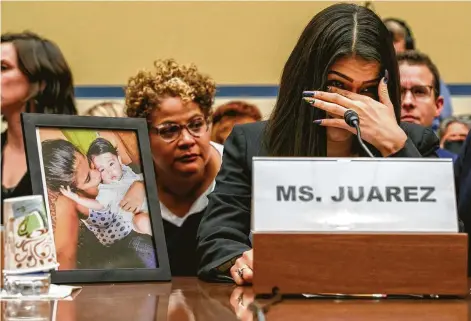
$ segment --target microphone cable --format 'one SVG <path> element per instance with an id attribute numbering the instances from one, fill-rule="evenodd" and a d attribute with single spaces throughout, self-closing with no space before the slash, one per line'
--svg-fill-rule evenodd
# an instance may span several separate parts
<path id="1" fill-rule="evenodd" d="M 266 321 L 266 317 L 265 315 L 268 311 L 270 307 L 282 301 L 282 296 L 278 288 L 274 287 L 272 291 L 272 295 L 268 302 L 262 305 L 260 304 L 255 300 L 251 303 L 250 303 L 248 307 L 252 312 L 253 315 L 255 319 L 253 320 L 262 321 Z"/>
<path id="2" fill-rule="evenodd" d="M 360 124 L 360 120 L 358 114 L 354 111 L 350 109 L 348 109 L 344 114 L 344 119 L 347 124 L 351 127 L 355 128 L 357 133 L 357 138 L 360 145 L 367 154 L 368 156 L 373 158 L 375 157 L 368 148 L 363 141 L 361 137 L 361 132 L 359 124 Z"/>

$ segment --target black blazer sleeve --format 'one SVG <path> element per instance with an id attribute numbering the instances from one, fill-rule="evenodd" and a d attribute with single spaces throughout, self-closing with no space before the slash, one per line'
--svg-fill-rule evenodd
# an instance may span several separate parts
<path id="1" fill-rule="evenodd" d="M 246 251 L 251 249 L 251 243 L 249 239 L 251 224 L 251 173 L 247 165 L 247 141 L 243 130 L 236 125 L 224 145 L 223 162 L 217 177 L 214 191 L 208 196 L 209 202 L 201 221 L 197 235 L 197 256 L 199 260 L 198 276 L 203 279 L 210 280 L 233 281 L 230 277 L 220 269 L 221 265 L 226 269 L 232 267 L 230 261 L 240 256 Z"/>
<path id="2" fill-rule="evenodd" d="M 460 217 L 465 223 L 465 227 L 467 232 L 471 231 L 471 161 L 471 131 L 470 131 L 460 153 L 457 158 L 454 164 L 455 185 L 458 208 L 458 213 Z"/>
<path id="3" fill-rule="evenodd" d="M 439 147 L 439 140 L 433 130 L 422 126 L 410 123 L 401 123 L 400 126 L 408 137 L 405 144 L 403 148 L 394 154 L 389 157 L 400 157 L 417 158 L 426 157 L 437 158 L 438 156 L 437 152 L 436 152 Z"/>
<path id="4" fill-rule="evenodd" d="M 414 144 L 410 138 L 408 138 L 403 148 L 394 154 L 393 154 L 388 157 L 404 157 L 415 158 L 419 158 L 423 157 L 422 155 L 415 144 Z"/>
<path id="5" fill-rule="evenodd" d="M 471 157 L 471 131 L 470 131 L 456 160 L 454 163 L 454 170 L 456 190 L 457 195 L 459 195 L 461 182 L 461 177 L 466 171 L 466 167 L 470 166 L 465 163 L 465 159 L 466 160 Z"/>
<path id="6" fill-rule="evenodd" d="M 471 131 L 470 131 L 464 144 L 454 164 L 455 188 L 457 203 L 458 216 L 461 222 L 463 222 L 464 228 L 464 232 L 470 234 L 471 228 Z M 468 276 L 471 276 L 471 238 L 468 238 Z"/>

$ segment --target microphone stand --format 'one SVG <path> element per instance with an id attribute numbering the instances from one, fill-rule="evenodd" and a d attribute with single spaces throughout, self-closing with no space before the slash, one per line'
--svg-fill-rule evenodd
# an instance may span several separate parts
<path id="1" fill-rule="evenodd" d="M 368 156 L 373 158 L 375 157 L 368 148 L 363 141 L 361 137 L 361 133 L 360 126 L 359 127 L 360 120 L 358 114 L 354 111 L 350 109 L 345 112 L 344 117 L 345 122 L 351 127 L 355 128 L 357 133 L 357 138 L 360 145 L 367 154 Z"/>

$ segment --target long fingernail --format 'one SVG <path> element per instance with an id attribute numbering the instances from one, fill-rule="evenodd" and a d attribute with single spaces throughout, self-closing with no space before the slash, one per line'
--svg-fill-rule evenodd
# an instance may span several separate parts
<path id="1" fill-rule="evenodd" d="M 302 95 L 304 96 L 302 97 L 314 97 L 316 92 L 314 91 L 303 91 Z"/>
<path id="2" fill-rule="evenodd" d="M 303 97 L 303 101 L 304 100 L 309 103 L 312 104 L 315 102 L 315 99 L 307 97 Z"/>
<path id="3" fill-rule="evenodd" d="M 314 120 L 313 123 L 317 125 L 321 124 L 322 120 Z"/>
<path id="4" fill-rule="evenodd" d="M 387 84 L 389 80 L 389 73 L 387 69 L 386 68 L 383 80 L 385 84 Z"/>

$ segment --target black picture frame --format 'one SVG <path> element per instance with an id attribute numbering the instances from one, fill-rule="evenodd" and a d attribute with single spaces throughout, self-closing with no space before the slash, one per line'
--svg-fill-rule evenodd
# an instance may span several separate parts
<path id="1" fill-rule="evenodd" d="M 38 146 L 39 138 L 37 134 L 37 129 L 42 127 L 62 129 L 66 128 L 117 131 L 129 130 L 136 132 L 140 154 L 141 163 L 152 230 L 153 241 L 158 264 L 157 268 L 127 268 L 105 269 L 80 269 L 51 271 L 51 281 L 55 284 L 88 283 L 121 282 L 171 281 L 171 274 L 166 243 L 155 177 L 154 168 L 148 133 L 146 119 L 61 115 L 26 113 L 22 113 L 21 116 L 28 170 L 30 174 L 33 194 L 45 196 L 46 203 L 48 199 L 45 193 L 47 187 L 43 186 L 42 171 Z"/>

